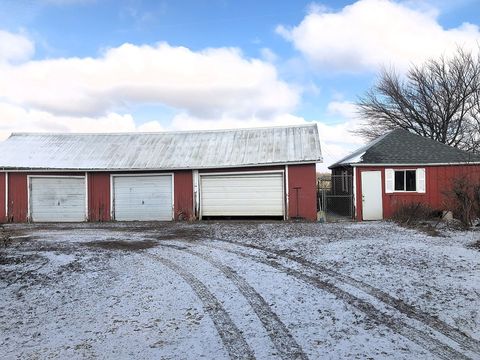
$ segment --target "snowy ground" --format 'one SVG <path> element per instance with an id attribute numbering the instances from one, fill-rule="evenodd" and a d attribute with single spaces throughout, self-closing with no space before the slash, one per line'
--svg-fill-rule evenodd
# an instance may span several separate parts
<path id="1" fill-rule="evenodd" d="M 388 223 L 348 223 L 324 224 L 270 222 L 204 222 L 200 223 L 103 224 L 6 226 L 13 241 L 0 254 L 0 359 L 49 359 L 54 358 L 85 359 L 200 359 L 254 358 L 263 359 L 384 359 L 465 359 L 480 359 L 480 250 L 472 246 L 480 239 L 480 231 L 464 232 L 446 232 L 439 238 Z"/>

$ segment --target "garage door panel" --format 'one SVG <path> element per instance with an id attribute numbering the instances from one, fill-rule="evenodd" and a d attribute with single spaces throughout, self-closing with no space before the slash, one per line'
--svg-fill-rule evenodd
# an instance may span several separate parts
<path id="1" fill-rule="evenodd" d="M 284 200 L 283 173 L 274 173 L 272 174 L 249 174 L 227 175 L 205 175 L 201 176 L 201 208 L 202 216 L 283 216 L 284 212 Z"/>
<path id="2" fill-rule="evenodd" d="M 114 212 L 116 220 L 125 221 L 133 221 L 137 220 L 141 221 L 156 220 L 172 220 L 172 177 L 169 175 L 149 175 L 147 176 L 120 176 L 114 177 Z"/>
<path id="3" fill-rule="evenodd" d="M 264 200 L 268 201 L 269 197 L 275 198 L 278 194 L 278 193 L 282 191 L 280 188 L 278 191 L 253 191 L 237 192 L 228 194 L 228 198 L 243 200 L 257 200 L 259 196 L 265 196 Z M 212 192 L 202 192 L 203 196 L 207 195 L 209 200 L 213 200 L 216 199 L 221 200 L 225 199 L 225 192 L 230 191 L 229 189 L 224 191 Z"/>
<path id="4" fill-rule="evenodd" d="M 80 222 L 86 220 L 86 205 L 85 178 L 57 177 L 30 177 L 30 210 L 32 222 Z"/>

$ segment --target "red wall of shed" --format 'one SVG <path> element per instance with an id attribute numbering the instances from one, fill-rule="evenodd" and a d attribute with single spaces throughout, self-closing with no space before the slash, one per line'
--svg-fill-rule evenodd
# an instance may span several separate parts
<path id="1" fill-rule="evenodd" d="M 193 190 L 193 175 L 191 170 L 184 171 L 174 171 L 174 216 L 175 220 L 186 220 L 190 218 L 194 213 L 193 206 L 194 197 Z"/>
<path id="2" fill-rule="evenodd" d="M 10 172 L 8 176 L 8 205 L 7 222 L 27 222 L 28 210 L 27 180 L 27 173 L 14 173 Z"/>
<path id="3" fill-rule="evenodd" d="M 96 222 L 111 221 L 110 212 L 110 173 L 96 173 L 88 173 L 88 221 Z"/>
<path id="4" fill-rule="evenodd" d="M 411 203 L 421 203 L 429 206 L 434 210 L 446 210 L 450 209 L 450 201 L 445 193 L 451 190 L 453 184 L 456 178 L 465 177 L 475 183 L 480 183 L 480 165 L 451 165 L 447 166 L 420 166 L 356 167 L 356 195 L 357 217 L 358 221 L 362 219 L 362 203 L 361 180 L 361 172 L 376 170 L 381 171 L 382 181 L 382 194 L 383 216 L 386 219 L 391 218 L 399 206 Z M 410 169 L 425 168 L 426 184 L 426 193 L 385 193 L 385 168 L 394 169 Z"/>
<path id="5" fill-rule="evenodd" d="M 316 193 L 316 168 L 315 164 L 307 164 L 303 165 L 288 165 L 288 183 L 289 191 L 288 212 L 289 218 L 294 218 L 298 217 L 313 221 L 315 221 L 317 216 Z M 298 203 L 297 200 L 297 190 L 298 192 Z"/>
<path id="6" fill-rule="evenodd" d="M 6 183 L 5 181 L 6 177 L 6 173 L 0 173 L 0 223 L 2 223 L 6 222 L 6 208 L 5 204 L 6 196 Z"/>

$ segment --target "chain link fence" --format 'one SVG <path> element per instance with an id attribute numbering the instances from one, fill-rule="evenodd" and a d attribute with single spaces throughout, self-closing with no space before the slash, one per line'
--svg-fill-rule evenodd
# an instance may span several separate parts
<path id="1" fill-rule="evenodd" d="M 343 174 L 341 175 L 322 175 L 317 180 L 317 206 L 319 211 L 326 216 L 327 220 L 331 220 L 337 218 L 350 219 L 354 219 L 354 207 L 353 184 L 353 176 L 349 174 Z"/>

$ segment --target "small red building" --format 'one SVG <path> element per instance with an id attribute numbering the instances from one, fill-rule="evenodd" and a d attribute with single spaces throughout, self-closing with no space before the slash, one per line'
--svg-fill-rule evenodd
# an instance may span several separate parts
<path id="1" fill-rule="evenodd" d="M 316 219 L 316 163 L 322 160 L 317 124 L 295 126 L 211 131 L 107 134 L 37 134 L 23 133 L 13 134 L 0 145 L 0 222 L 27 222 L 134 221 L 169 220 L 218 217 L 267 217 Z"/>
<path id="2" fill-rule="evenodd" d="M 344 182 L 351 187 L 350 193 L 354 194 L 355 218 L 359 220 L 378 220 L 392 217 L 399 207 L 411 203 L 421 203 L 429 206 L 434 210 L 450 210 L 448 194 L 457 178 L 465 178 L 472 182 L 480 183 L 480 156 L 457 149 L 444 144 L 409 132 L 398 128 L 380 137 L 329 167 L 335 177 L 345 176 L 354 180 Z"/>

